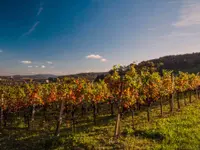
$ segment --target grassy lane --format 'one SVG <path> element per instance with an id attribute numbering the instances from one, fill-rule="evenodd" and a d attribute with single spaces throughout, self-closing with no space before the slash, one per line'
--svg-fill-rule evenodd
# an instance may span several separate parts
<path id="1" fill-rule="evenodd" d="M 97 122 L 98 122 L 97 126 L 93 126 L 92 121 L 92 117 L 90 117 L 90 121 L 83 121 L 76 126 L 76 134 L 72 135 L 70 127 L 67 129 L 65 124 L 63 125 L 60 137 L 57 138 L 53 137 L 54 129 L 52 125 L 50 128 L 43 128 L 42 130 L 28 131 L 25 130 L 22 125 L 19 125 L 18 128 L 10 128 L 3 130 L 0 135 L 0 146 L 2 150 L 19 149 L 21 150 L 26 149 L 59 149 L 57 150 L 66 149 L 142 149 L 165 149 L 172 150 L 176 149 L 191 150 L 200 150 L 200 101 L 195 100 L 193 103 L 183 107 L 183 102 L 182 105 L 181 111 L 177 112 L 177 111 L 172 115 L 168 114 L 169 109 L 168 105 L 164 105 L 164 114 L 163 118 L 160 118 L 160 112 L 159 107 L 153 107 L 151 114 L 151 122 L 148 123 L 146 117 L 146 111 L 136 113 L 135 120 L 135 130 L 132 129 L 131 124 L 131 118 L 130 114 L 126 114 L 126 115 L 122 121 L 121 132 L 121 136 L 118 141 L 114 140 L 113 138 L 115 121 L 113 117 L 108 116 L 104 115 L 99 116 Z M 39 118 L 35 121 L 40 121 Z"/>

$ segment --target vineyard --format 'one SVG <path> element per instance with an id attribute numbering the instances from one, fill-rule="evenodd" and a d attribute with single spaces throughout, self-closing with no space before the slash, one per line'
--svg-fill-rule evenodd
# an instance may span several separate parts
<path id="1" fill-rule="evenodd" d="M 156 112 L 157 117 L 164 118 L 167 112 L 171 116 L 181 111 L 183 105 L 188 107 L 192 103 L 197 103 L 199 99 L 200 78 L 199 74 L 192 74 L 181 72 L 178 74 L 173 74 L 173 72 L 165 70 L 157 71 L 156 67 L 152 64 L 150 66 L 139 69 L 135 69 L 135 65 L 133 63 L 124 73 L 119 66 L 113 67 L 112 73 L 108 74 L 104 79 L 97 82 L 91 82 L 85 79 L 77 78 L 79 79 L 69 78 L 59 79 L 55 82 L 42 84 L 34 82 L 24 82 L 18 83 L 6 81 L 0 81 L 0 94 L 1 98 L 0 105 L 0 127 L 2 133 L 11 128 L 18 128 L 19 124 L 28 132 L 47 131 L 54 140 L 63 134 L 67 134 L 66 138 L 69 145 L 73 146 L 77 142 L 72 140 L 76 135 L 78 133 L 85 133 L 89 128 L 93 129 L 96 127 L 101 126 L 101 128 L 109 128 L 109 118 L 115 120 L 110 138 L 116 143 L 129 132 L 139 133 L 138 128 L 138 120 L 147 120 L 146 124 L 155 122 L 152 116 L 152 110 L 159 108 Z M 130 117 L 128 124 L 130 125 L 129 130 L 123 129 L 123 121 L 126 117 Z M 139 113 L 146 114 L 139 118 Z M 155 135 L 155 136 L 162 140 L 159 134 Z M 87 129 L 83 129 L 82 125 L 85 125 Z M 93 148 L 87 148 L 85 149 L 95 149 Z M 48 141 L 45 142 L 48 146 Z"/>

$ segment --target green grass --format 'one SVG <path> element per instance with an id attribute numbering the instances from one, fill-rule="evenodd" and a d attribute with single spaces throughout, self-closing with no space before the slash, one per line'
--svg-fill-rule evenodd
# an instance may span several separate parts
<path id="1" fill-rule="evenodd" d="M 18 126 L 15 128 L 8 128 L 3 130 L 0 134 L 0 150 L 9 150 L 20 149 L 18 150 L 34 149 L 38 150 L 43 149 L 55 149 L 59 150 L 68 149 L 125 149 L 139 149 L 143 150 L 154 149 L 175 150 L 173 149 L 190 150 L 200 150 L 200 100 L 195 100 L 193 97 L 194 102 L 183 107 L 183 102 L 181 102 L 181 106 L 182 106 L 180 111 L 175 111 L 172 116 L 169 112 L 169 108 L 167 104 L 164 107 L 164 115 L 161 119 L 160 115 L 160 111 L 158 106 L 153 106 L 151 114 L 151 121 L 147 123 L 146 115 L 146 111 L 137 112 L 135 118 L 135 131 L 131 127 L 131 116 L 127 113 L 123 119 L 121 123 L 121 136 L 117 141 L 113 137 L 114 134 L 115 118 L 111 117 L 108 115 L 103 115 L 99 116 L 97 122 L 99 123 L 95 126 L 93 126 L 91 117 L 89 117 L 89 121 L 83 121 L 76 126 L 76 133 L 72 135 L 71 128 L 67 129 L 64 123 L 61 130 L 61 135 L 58 137 L 54 137 L 53 135 L 55 127 L 55 122 L 39 130 L 39 119 L 35 121 L 36 130 L 32 131 L 27 131 L 24 127 L 23 123 L 17 122 Z"/>

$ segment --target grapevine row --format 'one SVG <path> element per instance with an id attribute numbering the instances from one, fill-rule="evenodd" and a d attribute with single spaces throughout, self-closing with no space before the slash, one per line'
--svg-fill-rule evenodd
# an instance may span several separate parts
<path id="1" fill-rule="evenodd" d="M 1 110 L 0 113 L 0 127 L 6 126 L 6 117 L 8 113 L 16 113 L 24 111 L 24 117 L 28 126 L 28 129 L 33 129 L 32 125 L 35 119 L 36 110 L 42 108 L 44 115 L 44 121 L 46 121 L 46 112 L 47 108 L 51 108 L 59 105 L 59 114 L 57 118 L 57 123 L 55 133 L 56 137 L 60 134 L 60 130 L 63 119 L 63 113 L 71 111 L 73 125 L 75 124 L 75 120 L 74 116 L 76 108 L 81 106 L 82 112 L 86 111 L 84 106 L 91 106 L 93 113 L 93 121 L 96 126 L 96 120 L 98 108 L 98 104 L 104 103 L 110 107 L 111 115 L 114 115 L 114 104 L 117 112 L 115 131 L 114 136 L 118 137 L 120 133 L 119 129 L 120 125 L 121 116 L 124 110 L 130 110 L 132 113 L 132 126 L 134 129 L 134 113 L 136 109 L 140 109 L 141 106 L 147 106 L 147 118 L 150 122 L 150 112 L 151 106 L 154 102 L 159 101 L 160 105 L 161 117 L 163 114 L 163 100 L 169 100 L 170 110 L 173 114 L 175 104 L 174 95 L 176 94 L 178 110 L 180 107 L 180 98 L 183 97 L 185 106 L 187 104 L 186 97 L 188 97 L 191 104 L 192 100 L 192 94 L 195 93 L 197 100 L 199 97 L 199 93 L 198 89 L 200 85 L 200 76 L 197 74 L 192 74 L 181 72 L 177 75 L 173 75 L 172 71 L 163 70 L 159 73 L 153 65 L 136 70 L 133 63 L 125 73 L 118 67 L 113 67 L 112 73 L 108 74 L 104 79 L 97 82 L 91 82 L 85 79 L 79 79 L 69 78 L 59 79 L 54 83 L 49 83 L 43 84 L 31 82 L 27 83 L 11 83 L 4 81 L 0 83 L 0 94 L 1 98 L 0 105 Z M 75 126 L 73 126 L 73 130 L 75 131 Z"/>

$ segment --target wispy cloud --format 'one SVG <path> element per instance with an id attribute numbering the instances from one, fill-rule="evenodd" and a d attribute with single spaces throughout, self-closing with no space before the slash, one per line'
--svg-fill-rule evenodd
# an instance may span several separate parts
<path id="1" fill-rule="evenodd" d="M 157 29 L 155 28 L 148 28 L 149 31 L 153 31 Z"/>
<path id="2" fill-rule="evenodd" d="M 194 25 L 200 25 L 200 1 L 198 0 L 183 0 L 182 3 L 182 4 L 179 14 L 178 20 L 174 23 L 172 25 L 176 27 L 186 27 Z"/>
<path id="3" fill-rule="evenodd" d="M 162 37 L 171 37 L 169 38 L 174 37 L 188 37 L 199 36 L 200 34 L 200 32 L 172 32 L 167 35 L 161 36 Z"/>
<path id="4" fill-rule="evenodd" d="M 35 68 L 38 68 L 38 66 L 35 66 Z"/>
<path id="5" fill-rule="evenodd" d="M 40 22 L 38 21 L 36 22 L 35 23 L 31 28 L 30 28 L 28 32 L 25 33 L 21 36 L 26 36 L 32 33 L 36 28 Z"/>
<path id="6" fill-rule="evenodd" d="M 54 63 L 50 61 L 48 61 L 45 63 L 52 64 Z"/>
<path id="7" fill-rule="evenodd" d="M 26 64 L 31 64 L 33 62 L 26 60 L 22 61 L 21 62 L 21 63 Z"/>
<path id="8" fill-rule="evenodd" d="M 37 16 L 39 16 L 43 9 L 43 7 L 40 7 L 37 13 Z"/>
<path id="9" fill-rule="evenodd" d="M 4 51 L 0 49 L 0 53 L 2 53 Z"/>
<path id="10" fill-rule="evenodd" d="M 173 4 L 181 2 L 178 0 L 171 0 L 173 1 L 168 1 L 169 4 Z"/>
<path id="11" fill-rule="evenodd" d="M 43 3 L 41 3 L 40 6 L 39 10 L 38 8 L 37 16 L 41 15 L 40 14 L 43 10 Z"/>
<path id="12" fill-rule="evenodd" d="M 32 68 L 32 66 L 28 66 L 28 68 Z"/>

